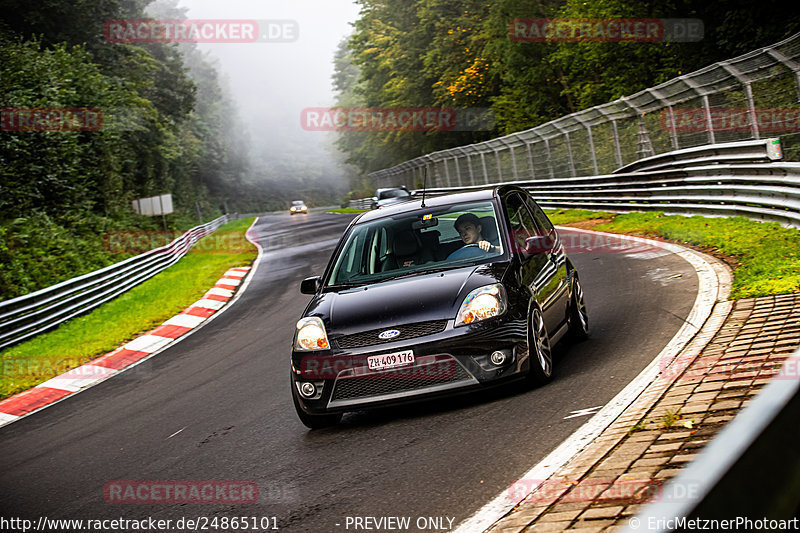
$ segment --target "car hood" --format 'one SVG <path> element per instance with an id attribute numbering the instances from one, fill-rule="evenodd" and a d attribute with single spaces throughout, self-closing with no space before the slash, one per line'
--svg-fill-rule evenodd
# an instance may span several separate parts
<path id="1" fill-rule="evenodd" d="M 469 292 L 478 287 L 499 282 L 509 263 L 493 263 L 419 275 L 333 292 L 326 292 L 316 295 L 309 304 L 304 316 L 318 316 L 322 319 L 330 335 L 347 334 L 411 323 L 454 318 L 463 300 Z"/>

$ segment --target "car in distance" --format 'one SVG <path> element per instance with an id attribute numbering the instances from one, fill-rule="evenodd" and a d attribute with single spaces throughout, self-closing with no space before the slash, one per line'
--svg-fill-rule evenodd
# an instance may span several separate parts
<path id="1" fill-rule="evenodd" d="M 404 187 L 394 187 L 390 188 L 380 188 L 376 190 L 376 194 L 372 199 L 371 209 L 376 209 L 408 201 L 412 199 L 412 197 L 408 190 Z"/>
<path id="2" fill-rule="evenodd" d="M 303 279 L 300 292 L 314 295 L 296 326 L 291 357 L 291 391 L 297 414 L 306 427 L 317 428 L 338 424 L 343 412 L 414 401 L 476 390 L 509 380 L 526 378 L 535 384 L 549 381 L 553 368 L 551 346 L 567 335 L 579 340 L 588 336 L 588 317 L 578 273 L 566 254 L 557 231 L 532 197 L 520 187 L 502 186 L 492 189 L 412 201 L 359 215 L 346 229 L 323 275 Z"/>
<path id="3" fill-rule="evenodd" d="M 295 214 L 307 214 L 307 207 L 305 203 L 301 200 L 292 201 L 290 209 L 290 214 L 294 215 Z"/>

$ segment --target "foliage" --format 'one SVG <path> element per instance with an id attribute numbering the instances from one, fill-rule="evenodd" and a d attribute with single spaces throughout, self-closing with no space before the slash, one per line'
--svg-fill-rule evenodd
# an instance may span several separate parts
<path id="1" fill-rule="evenodd" d="M 32 3 L 19 0 L 0 0 L 4 18 L 0 25 L 0 91 L 3 108 L 94 108 L 102 113 L 102 127 L 81 131 L 1 131 L 0 139 L 0 300 L 20 295 L 125 258 L 103 250 L 103 236 L 111 230 L 158 230 L 162 222 L 131 213 L 131 200 L 171 192 L 177 211 L 164 220 L 170 229 L 186 229 L 202 220 L 217 217 L 225 208 L 236 210 L 243 176 L 247 173 L 247 142 L 241 139 L 235 111 L 220 83 L 216 65 L 190 45 L 108 43 L 103 38 L 103 22 L 111 19 L 143 19 L 149 0 L 89 0 L 71 5 L 55 0 Z M 171 18 L 185 18 L 175 0 L 165 0 L 156 8 Z"/>
<path id="2" fill-rule="evenodd" d="M 800 30 L 800 19 L 785 17 L 787 6 L 777 0 L 757 4 L 716 0 L 596 0 L 499 0 L 488 2 L 476 0 L 359 0 L 362 9 L 350 40 L 341 44 L 335 59 L 334 86 L 341 106 L 491 108 L 497 121 L 495 130 L 480 132 L 421 132 L 409 131 L 341 132 L 338 144 L 358 171 L 351 181 L 351 191 L 367 191 L 375 186 L 364 179 L 368 173 L 433 151 L 465 145 L 536 126 L 552 119 L 649 88 L 672 78 L 776 42 Z M 691 18 L 703 21 L 705 34 L 700 42 L 515 42 L 509 36 L 510 21 L 525 18 Z"/>
<path id="3" fill-rule="evenodd" d="M 629 436 L 636 432 L 640 431 L 644 431 L 647 427 L 647 422 L 643 419 L 634 424 L 628 429 L 627 434 Z"/>

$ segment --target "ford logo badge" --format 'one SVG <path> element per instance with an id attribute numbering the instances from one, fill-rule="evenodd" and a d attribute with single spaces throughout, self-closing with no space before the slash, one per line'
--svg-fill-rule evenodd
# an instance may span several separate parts
<path id="1" fill-rule="evenodd" d="M 388 330 L 381 332 L 378 336 L 380 339 L 385 340 L 391 339 L 396 337 L 400 335 L 400 331 L 396 330 Z"/>

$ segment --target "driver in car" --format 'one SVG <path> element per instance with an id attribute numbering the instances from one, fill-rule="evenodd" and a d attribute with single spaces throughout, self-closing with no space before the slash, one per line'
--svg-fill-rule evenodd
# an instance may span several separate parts
<path id="1" fill-rule="evenodd" d="M 501 250 L 499 246 L 494 246 L 482 237 L 481 232 L 482 228 L 479 220 L 477 216 L 471 213 L 464 213 L 458 217 L 454 225 L 455 228 L 466 245 L 476 244 L 480 249 L 488 252 Z"/>

